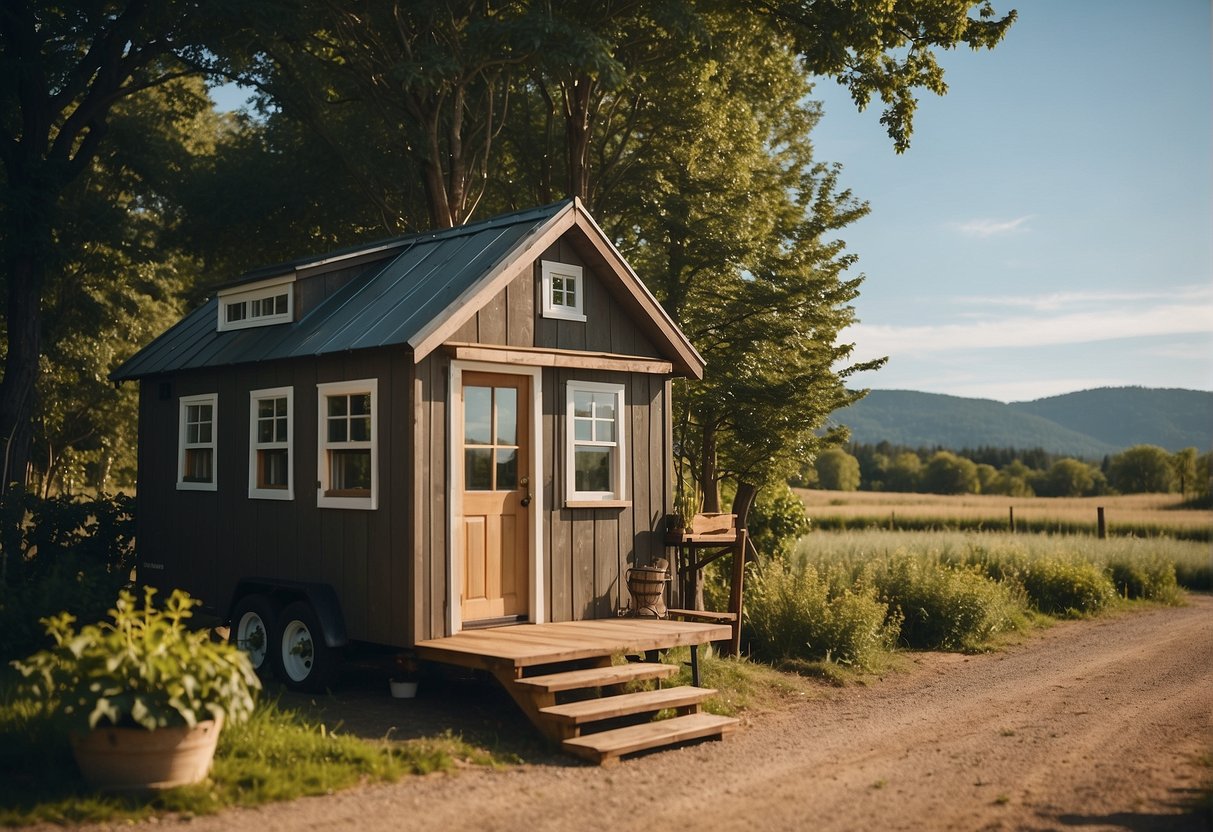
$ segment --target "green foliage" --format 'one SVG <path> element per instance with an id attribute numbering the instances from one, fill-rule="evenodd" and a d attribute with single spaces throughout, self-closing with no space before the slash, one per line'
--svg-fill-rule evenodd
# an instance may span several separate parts
<path id="1" fill-rule="evenodd" d="M 873 579 L 880 597 L 904 617 L 900 632 L 901 641 L 909 647 L 939 649 L 976 649 L 996 635 L 1019 628 L 1023 625 L 1022 603 L 1011 587 L 992 580 L 976 568 L 951 565 L 932 557 L 916 557 L 900 551 L 874 565 Z"/>
<path id="2" fill-rule="evenodd" d="M 860 485 L 860 469 L 858 460 L 840 448 L 828 448 L 818 455 L 815 464 L 818 480 L 818 487 L 829 490 L 842 491 L 856 491 Z"/>
<path id="3" fill-rule="evenodd" d="M 787 485 L 774 485 L 759 491 L 758 496 L 748 518 L 748 532 L 755 547 L 762 555 L 779 556 L 788 553 L 797 540 L 809 531 L 810 523 L 803 501 L 796 496 Z"/>
<path id="4" fill-rule="evenodd" d="M 91 499 L 60 496 L 43 500 L 17 486 L 0 495 L 0 662 L 24 655 L 48 644 L 38 620 L 64 609 L 83 621 L 102 618 L 120 588 L 128 582 L 134 557 L 133 538 L 135 529 L 132 498 L 122 494 Z"/>
<path id="5" fill-rule="evenodd" d="M 1167 604 L 1178 604 L 1182 596 L 1178 583 L 1176 564 L 1158 555 L 1143 558 L 1134 558 L 1119 556 L 1109 558 L 1108 567 L 1112 583 L 1120 596 L 1127 599 L 1145 599 Z"/>
<path id="6" fill-rule="evenodd" d="M 65 724 L 80 732 L 100 725 L 158 727 L 195 724 L 205 719 L 222 718 L 229 724 L 245 721 L 254 710 L 254 694 L 261 686 L 246 654 L 227 643 L 213 641 L 206 630 L 189 630 L 185 624 L 198 602 L 176 589 L 159 610 L 153 603 L 154 588 L 146 587 L 142 609 L 137 606 L 135 595 L 123 589 L 109 614 L 112 622 L 100 622 L 75 629 L 73 615 L 64 612 L 45 620 L 47 632 L 56 645 L 12 664 L 25 676 L 22 692 L 32 698 L 54 701 Z"/>
<path id="7" fill-rule="evenodd" d="M 45 704 L 15 697 L 0 688 L 0 769 L 7 773 L 0 781 L 0 826 L 42 823 L 73 824 L 137 820 L 160 814 L 210 814 L 231 806 L 251 806 L 310 795 L 321 795 L 369 782 L 392 782 L 406 775 L 452 770 L 457 764 L 497 765 L 496 758 L 448 733 L 400 742 L 363 740 L 332 729 L 273 702 L 261 704 L 249 720 L 223 728 L 208 783 L 159 792 L 121 795 L 98 795 L 90 791 L 76 772 L 66 738 L 53 724 Z"/>
<path id="8" fill-rule="evenodd" d="M 922 487 L 928 492 L 940 494 L 953 494 L 976 493 L 978 489 L 977 467 L 972 461 L 948 451 L 938 451 L 930 458 L 921 477 Z"/>
<path id="9" fill-rule="evenodd" d="M 1108 468 L 1108 480 L 1110 485 L 1122 493 L 1167 493 L 1175 490 L 1176 484 L 1175 472 L 1170 454 L 1161 447 L 1150 445 L 1137 445 L 1117 454 L 1111 458 Z"/>
<path id="10" fill-rule="evenodd" d="M 1103 569 L 1092 563 L 1076 560 L 1042 558 L 1033 560 L 1025 565 L 1016 577 L 1022 584 L 1033 607 L 1043 613 L 1068 617 L 1095 614 L 1103 610 L 1117 596 L 1112 581 Z"/>
<path id="11" fill-rule="evenodd" d="M 757 658 L 769 661 L 797 659 L 834 661 L 863 668 L 871 665 L 894 643 L 898 633 L 899 620 L 896 613 L 890 614 L 889 606 L 877 598 L 873 586 L 861 581 L 850 587 L 839 575 L 821 576 L 813 566 L 797 571 L 778 558 L 764 562 L 748 583 L 745 611 L 747 635 L 751 652 Z"/>
<path id="12" fill-rule="evenodd" d="M 1035 480 L 1034 489 L 1037 495 L 1047 497 L 1077 497 L 1093 493 L 1098 478 L 1102 478 L 1100 472 L 1092 466 L 1071 457 L 1055 461 L 1043 476 Z"/>

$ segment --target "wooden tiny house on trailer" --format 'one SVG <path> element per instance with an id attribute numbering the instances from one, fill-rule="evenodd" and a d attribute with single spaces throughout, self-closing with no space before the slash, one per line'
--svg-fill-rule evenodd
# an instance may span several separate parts
<path id="1" fill-rule="evenodd" d="M 185 588 L 231 622 L 235 637 L 293 686 L 315 689 L 330 681 L 332 652 L 352 640 L 409 648 L 479 627 L 613 618 L 625 603 L 623 576 L 629 565 L 649 564 L 664 554 L 662 524 L 672 505 L 671 378 L 702 378 L 703 360 L 576 199 L 444 231 L 414 235 L 257 270 L 219 288 L 215 296 L 117 369 L 112 378 L 140 383 L 138 523 L 139 578 L 150 585 Z"/>

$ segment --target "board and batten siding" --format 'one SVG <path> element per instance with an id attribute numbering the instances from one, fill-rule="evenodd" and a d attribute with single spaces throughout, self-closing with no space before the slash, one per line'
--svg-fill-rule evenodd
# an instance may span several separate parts
<path id="1" fill-rule="evenodd" d="M 672 483 L 666 465 L 672 453 L 669 406 L 670 384 L 667 376 L 594 370 L 544 368 L 542 372 L 543 413 L 538 438 L 542 445 L 543 567 L 546 617 L 553 622 L 611 617 L 629 600 L 623 577 L 629 566 L 647 564 L 667 555 L 662 538 L 664 517 L 672 508 Z M 449 342 L 583 351 L 660 358 L 660 352 L 637 327 L 567 238 L 562 238 L 453 333 Z M 416 586 L 429 588 L 418 593 L 413 613 L 417 640 L 445 635 L 448 542 L 446 402 L 451 359 L 440 350 L 418 362 L 413 387 L 415 394 L 414 534 Z M 625 417 L 628 508 L 564 509 L 565 389 L 569 380 L 624 384 L 627 408 Z M 540 259 L 582 265 L 587 319 L 584 323 L 542 317 Z"/>
<path id="2" fill-rule="evenodd" d="M 329 584 L 339 596 L 349 638 L 395 645 L 411 643 L 410 503 L 408 466 L 411 358 L 404 349 L 381 350 L 189 372 L 142 380 L 140 402 L 141 435 L 138 528 L 139 559 L 165 568 L 142 567 L 139 579 L 167 591 L 181 586 L 223 615 L 239 579 L 252 577 Z M 377 378 L 379 510 L 317 508 L 317 383 Z M 293 387 L 292 501 L 249 498 L 248 494 L 250 390 Z M 216 464 L 216 491 L 180 491 L 176 489 L 179 398 L 204 393 L 218 393 Z"/>

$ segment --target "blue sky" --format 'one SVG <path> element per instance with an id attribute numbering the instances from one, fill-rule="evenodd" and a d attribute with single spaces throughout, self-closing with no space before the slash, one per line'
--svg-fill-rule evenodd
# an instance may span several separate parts
<path id="1" fill-rule="evenodd" d="M 844 334 L 861 358 L 889 355 L 885 368 L 855 377 L 856 385 L 882 389 L 908 389 L 1009 401 L 1028 400 L 1092 387 L 1130 385 L 1213 390 L 1213 94 L 1209 0 L 1160 0 L 1150 3 L 1115 0 L 994 0 L 998 11 L 1017 7 L 1021 18 L 993 52 L 956 51 L 943 54 L 949 93 L 921 97 L 910 151 L 898 157 L 879 122 L 879 101 L 859 114 L 844 89 L 828 79 L 819 82 L 813 96 L 824 103 L 825 116 L 813 134 L 817 159 L 843 163 L 842 184 L 871 205 L 871 214 L 841 233 L 866 278 L 855 306 L 861 322 Z"/>

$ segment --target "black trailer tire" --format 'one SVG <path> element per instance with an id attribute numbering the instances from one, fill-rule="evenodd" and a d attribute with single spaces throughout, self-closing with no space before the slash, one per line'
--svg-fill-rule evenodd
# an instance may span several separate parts
<path id="1" fill-rule="evenodd" d="M 278 618 L 276 641 L 277 648 L 273 652 L 277 677 L 290 689 L 299 691 L 320 692 L 329 687 L 339 670 L 340 656 L 339 651 L 327 645 L 318 617 L 307 601 L 295 601 L 284 608 Z"/>
<path id="2" fill-rule="evenodd" d="M 230 624 L 229 641 L 247 654 L 254 668 L 262 678 L 268 678 L 272 671 L 273 665 L 272 655 L 278 640 L 276 625 L 277 609 L 273 601 L 264 595 L 254 593 L 243 596 L 233 608 Z"/>

